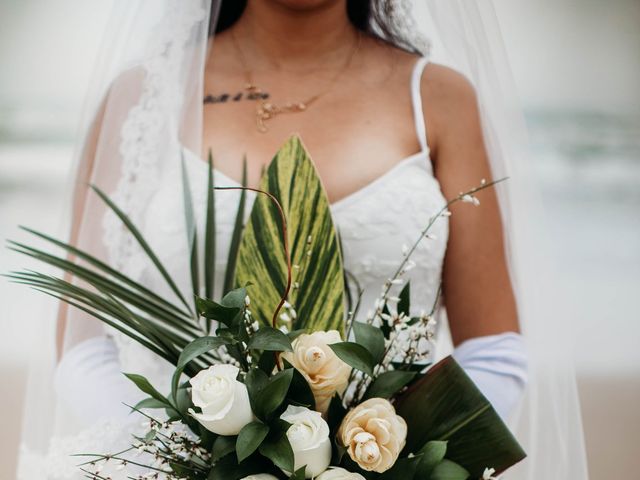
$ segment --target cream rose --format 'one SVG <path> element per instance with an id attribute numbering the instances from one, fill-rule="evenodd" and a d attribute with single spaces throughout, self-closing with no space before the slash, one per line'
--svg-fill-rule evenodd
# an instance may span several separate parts
<path id="1" fill-rule="evenodd" d="M 331 443 L 329 439 L 330 428 L 319 412 L 313 411 L 303 407 L 289 405 L 280 418 L 291 424 L 286 433 L 294 453 L 294 469 L 297 470 L 306 465 L 306 478 L 312 478 L 317 476 L 328 468 L 331 458 Z M 284 472 L 289 474 L 292 472 Z"/>
<path id="2" fill-rule="evenodd" d="M 389 401 L 379 398 L 374 398 L 366 401 L 349 411 L 343 420 L 338 432 L 338 437 L 343 446 L 347 447 L 348 455 L 364 470 L 382 473 L 393 466 L 406 442 L 407 426 L 403 418 L 397 415 L 394 408 Z"/>
<path id="3" fill-rule="evenodd" d="M 315 480 L 367 480 L 363 476 L 358 473 L 353 473 L 338 467 L 334 467 L 327 470 L 317 477 Z"/>
<path id="4" fill-rule="evenodd" d="M 342 394 L 347 386 L 351 368 L 336 356 L 329 346 L 331 344 L 342 342 L 339 332 L 335 330 L 325 332 L 319 331 L 309 334 L 302 334 L 293 341 L 293 352 L 282 353 L 281 357 L 286 360 L 302 374 L 309 384 L 316 402 L 316 410 L 324 414 L 328 409 L 331 399 L 335 393 Z"/>
<path id="5" fill-rule="evenodd" d="M 208 430 L 219 435 L 237 435 L 243 427 L 255 419 L 252 411 L 246 386 L 242 383 L 236 380 L 239 370 L 236 366 L 228 365 L 222 365 L 218 364 L 201 371 L 190 380 L 192 391 L 191 395 L 194 405 L 201 408 L 202 413 L 198 413 L 190 408 L 189 413 Z"/>

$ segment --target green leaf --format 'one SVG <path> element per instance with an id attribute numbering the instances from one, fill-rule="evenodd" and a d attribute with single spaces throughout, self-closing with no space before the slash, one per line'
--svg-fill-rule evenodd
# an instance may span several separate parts
<path id="1" fill-rule="evenodd" d="M 330 428 L 332 438 L 335 435 L 346 414 L 346 409 L 345 409 L 339 396 L 336 393 L 332 398 L 329 407 L 327 415 L 327 422 Z"/>
<path id="2" fill-rule="evenodd" d="M 282 420 L 278 420 L 274 425 L 266 440 L 260 445 L 259 450 L 261 454 L 269 459 L 278 467 L 289 473 L 294 472 L 294 454 L 286 433 L 286 432 L 291 425 Z"/>
<path id="3" fill-rule="evenodd" d="M 238 254 L 241 237 L 244 226 L 244 216 L 246 200 L 246 190 L 242 189 L 240 194 L 240 198 L 237 211 L 229 249 L 223 290 L 225 294 L 232 289 L 235 275 Z M 246 155 L 243 159 L 243 169 L 241 186 L 246 187 L 247 185 L 247 168 Z"/>
<path id="4" fill-rule="evenodd" d="M 168 407 L 169 405 L 167 401 L 165 397 L 153 387 L 150 383 L 144 376 L 136 374 L 124 373 L 124 375 L 136 385 L 140 390 L 149 395 L 156 400 L 165 403 Z"/>
<path id="5" fill-rule="evenodd" d="M 209 149 L 208 156 L 208 171 L 207 194 L 207 203 L 205 227 L 204 257 L 205 295 L 208 298 L 212 298 L 215 285 L 216 231 L 215 204 L 214 174 L 213 163 L 213 159 L 211 149 Z"/>
<path id="6" fill-rule="evenodd" d="M 430 480 L 465 480 L 470 477 L 470 473 L 461 466 L 449 460 L 445 459 L 434 468 L 431 474 Z"/>
<path id="7" fill-rule="evenodd" d="M 245 305 L 245 300 L 247 295 L 247 291 L 245 287 L 241 287 L 232 290 L 225 294 L 220 303 L 223 307 L 232 308 L 243 309 Z"/>
<path id="8" fill-rule="evenodd" d="M 262 370 L 258 368 L 251 368 L 247 373 L 244 381 L 247 388 L 252 410 L 254 413 L 259 411 L 259 401 L 260 403 L 259 393 L 269 381 L 268 375 Z"/>
<path id="9" fill-rule="evenodd" d="M 498 471 L 503 471 L 524 458 L 525 454 L 507 427 L 461 367 L 449 356 L 431 367 L 421 379 L 413 383 L 406 392 L 398 397 L 395 404 L 396 410 L 411 426 L 408 432 L 406 450 L 410 452 L 417 452 L 428 442 L 434 440 L 447 441 L 447 458 L 465 467 L 473 478 L 481 477 L 485 467 L 489 464 Z"/>
<path id="10" fill-rule="evenodd" d="M 239 463 L 241 462 L 255 452 L 266 437 L 269 431 L 269 427 L 261 422 L 254 421 L 246 425 L 239 433 L 236 444 L 236 452 Z"/>
<path id="11" fill-rule="evenodd" d="M 135 405 L 132 411 L 143 409 L 163 409 L 167 408 L 168 402 L 158 400 L 154 398 L 146 398 Z"/>
<path id="12" fill-rule="evenodd" d="M 282 207 L 286 221 L 288 242 L 291 262 L 293 266 L 293 280 L 298 286 L 290 291 L 288 299 L 297 312 L 297 318 L 290 329 L 307 328 L 311 331 L 336 329 L 342 333 L 344 328 L 344 282 L 341 255 L 326 193 L 311 160 L 297 136 L 292 136 L 277 153 L 262 179 L 260 189 L 273 195 Z M 236 285 L 244 285 L 250 283 L 257 286 L 249 292 L 252 299 L 252 313 L 261 324 L 270 325 L 273 314 L 285 290 L 287 279 L 287 263 L 283 241 L 283 225 L 278 208 L 267 195 L 259 194 L 254 202 L 249 221 L 244 231 L 240 245 L 236 273 Z"/>
<path id="13" fill-rule="evenodd" d="M 215 462 L 219 460 L 232 452 L 236 451 L 236 436 L 218 436 L 213 444 L 212 453 L 212 460 Z"/>
<path id="14" fill-rule="evenodd" d="M 417 467 L 416 475 L 418 479 L 426 478 L 424 479 L 430 478 L 430 476 L 435 467 L 442 461 L 446 453 L 447 447 L 447 441 L 429 441 L 418 453 L 420 456 L 420 460 Z"/>
<path id="15" fill-rule="evenodd" d="M 315 398 L 308 382 L 300 372 L 292 367 L 293 373 L 292 381 L 287 396 L 288 403 L 295 404 L 309 408 L 311 410 L 315 410 L 316 405 L 315 402 Z"/>
<path id="16" fill-rule="evenodd" d="M 364 399 L 372 398 L 376 397 L 388 399 L 394 395 L 405 386 L 411 382 L 415 378 L 416 374 L 415 372 L 392 370 L 381 374 L 373 381 L 366 391 Z"/>
<path id="17" fill-rule="evenodd" d="M 185 347 L 180 355 L 172 378 L 171 391 L 174 401 L 177 401 L 177 391 L 180 378 L 187 364 L 201 355 L 212 350 L 216 349 L 229 343 L 229 341 L 221 337 L 212 337 L 200 337 L 190 343 Z"/>
<path id="18" fill-rule="evenodd" d="M 251 338 L 247 348 L 268 351 L 290 352 L 293 351 L 289 337 L 281 331 L 268 326 L 263 325 L 258 330 Z"/>
<path id="19" fill-rule="evenodd" d="M 304 480 L 306 477 L 305 473 L 306 469 L 306 466 L 304 466 L 299 469 L 293 474 L 289 477 L 289 480 Z"/>
<path id="20" fill-rule="evenodd" d="M 192 195 L 185 163 L 183 151 L 181 149 L 181 168 L 183 191 L 183 201 L 187 239 L 187 243 L 190 251 L 190 266 L 192 290 L 194 296 L 200 295 L 198 258 L 198 249 L 196 221 L 194 217 Z"/>
<path id="21" fill-rule="evenodd" d="M 296 330 L 290 331 L 287 333 L 287 335 L 292 342 L 298 337 L 303 334 L 307 333 L 307 330 L 305 329 L 300 329 Z"/>
<path id="22" fill-rule="evenodd" d="M 65 250 L 73 256 L 83 260 L 109 276 L 131 287 L 144 296 L 146 302 L 152 303 L 159 308 L 168 310 L 174 315 L 187 317 L 190 316 L 179 307 L 169 302 L 157 294 L 141 284 L 111 267 L 97 258 L 84 251 L 64 242 L 58 240 L 45 234 L 21 225 L 21 229 Z M 9 240 L 9 244 L 28 249 L 33 252 L 38 252 L 38 250 Z M 58 258 L 61 261 L 67 261 L 67 259 Z M 74 265 L 76 263 L 69 262 Z"/>
<path id="23" fill-rule="evenodd" d="M 215 320 L 227 325 L 229 325 L 240 311 L 240 308 L 226 306 L 208 299 L 197 297 L 196 300 L 196 307 L 198 314 L 208 319 Z"/>
<path id="24" fill-rule="evenodd" d="M 293 369 L 285 369 L 270 378 L 266 385 L 260 390 L 257 396 L 256 406 L 258 410 L 255 414 L 261 418 L 265 418 L 269 416 L 279 408 L 283 403 L 289 389 L 293 376 Z"/>
<path id="25" fill-rule="evenodd" d="M 408 317 L 410 314 L 410 283 L 408 280 L 402 289 L 399 295 L 400 300 L 397 307 L 398 314 L 403 313 Z"/>
<path id="26" fill-rule="evenodd" d="M 365 373 L 370 376 L 373 376 L 373 370 L 374 362 L 369 352 L 361 345 L 351 342 L 342 342 L 340 343 L 330 344 L 329 346 L 340 359 L 352 367 Z"/>
<path id="27" fill-rule="evenodd" d="M 385 349 L 385 339 L 382 331 L 378 328 L 363 322 L 354 321 L 353 328 L 356 342 L 364 347 L 369 351 L 374 362 L 379 363 L 382 359 Z"/>
<path id="28" fill-rule="evenodd" d="M 379 477 L 380 480 L 387 480 L 412 479 L 414 478 L 417 466 L 420 460 L 420 457 L 412 457 L 410 458 L 399 458 L 393 466 Z"/>

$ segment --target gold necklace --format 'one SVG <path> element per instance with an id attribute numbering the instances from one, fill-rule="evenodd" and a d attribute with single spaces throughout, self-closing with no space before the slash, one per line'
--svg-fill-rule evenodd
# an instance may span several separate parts
<path id="1" fill-rule="evenodd" d="M 268 130 L 266 122 L 283 113 L 298 113 L 306 111 L 309 106 L 317 100 L 329 92 L 343 72 L 347 70 L 360 47 L 361 41 L 361 34 L 357 31 L 357 41 L 355 45 L 342 68 L 333 77 L 325 90 L 311 96 L 304 101 L 296 102 L 289 102 L 279 105 L 264 98 L 266 92 L 254 83 L 252 73 L 248 66 L 247 62 L 233 32 L 231 36 L 241 64 L 243 68 L 246 82 L 244 89 L 248 94 L 249 98 L 255 98 L 258 102 L 255 113 L 257 130 L 262 133 L 266 133 Z"/>

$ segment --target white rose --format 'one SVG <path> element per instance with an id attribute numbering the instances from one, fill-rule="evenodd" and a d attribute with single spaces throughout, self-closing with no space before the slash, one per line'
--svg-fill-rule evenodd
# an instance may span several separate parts
<path id="1" fill-rule="evenodd" d="M 377 398 L 372 398 L 362 403 L 349 411 L 343 420 L 338 432 L 338 437 L 343 446 L 347 447 L 347 451 L 350 457 L 364 470 L 382 473 L 393 466 L 406 443 L 407 427 L 405 420 L 396 413 L 394 408 L 388 400 Z"/>
<path id="2" fill-rule="evenodd" d="M 278 478 L 270 474 L 253 474 L 255 475 L 250 475 L 241 479 L 242 480 L 278 480 Z"/>
<path id="3" fill-rule="evenodd" d="M 367 480 L 363 476 L 358 473 L 353 473 L 338 467 L 334 467 L 327 470 L 317 477 L 316 476 L 316 480 Z"/>
<path id="4" fill-rule="evenodd" d="M 245 385 L 236 380 L 239 370 L 236 366 L 217 364 L 199 372 L 190 382 L 192 389 L 191 397 L 194 405 L 201 408 L 202 413 L 197 413 L 192 409 L 188 410 L 190 414 L 208 430 L 219 435 L 237 435 L 243 427 L 255 419 L 250 404 L 248 393 Z"/>
<path id="5" fill-rule="evenodd" d="M 281 419 L 291 424 L 286 433 L 294 453 L 294 471 L 306 465 L 306 478 L 315 477 L 327 469 L 331 459 L 331 443 L 329 439 L 329 427 L 319 412 L 313 411 L 303 407 L 289 405 L 285 412 L 281 415 Z M 292 472 L 284 472 L 289 474 Z"/>
<path id="6" fill-rule="evenodd" d="M 338 331 L 333 330 L 328 332 L 319 331 L 309 334 L 303 334 L 296 338 L 293 344 L 293 352 L 285 352 L 280 356 L 286 360 L 304 376 L 313 392 L 316 403 L 316 410 L 324 414 L 328 409 L 331 399 L 335 393 L 342 394 L 346 389 L 351 371 L 351 367 L 338 358 L 329 345 L 341 342 L 341 337 Z"/>

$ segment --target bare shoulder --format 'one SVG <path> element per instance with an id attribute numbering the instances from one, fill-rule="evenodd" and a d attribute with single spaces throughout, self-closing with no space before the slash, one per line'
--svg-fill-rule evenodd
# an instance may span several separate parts
<path id="1" fill-rule="evenodd" d="M 421 86 L 424 102 L 429 104 L 433 103 L 436 107 L 440 105 L 447 105 L 450 111 L 452 106 L 456 109 L 472 108 L 475 109 L 477 101 L 474 87 L 467 77 L 461 73 L 449 67 L 439 64 L 431 63 L 426 66 L 421 82 Z"/>
<path id="2" fill-rule="evenodd" d="M 423 107 L 430 145 L 435 153 L 441 143 L 452 137 L 460 138 L 461 133 L 467 138 L 473 133 L 480 132 L 480 120 L 476 92 L 473 85 L 465 75 L 453 69 L 443 65 L 433 63 L 426 66 L 421 81 L 421 90 Z"/>

